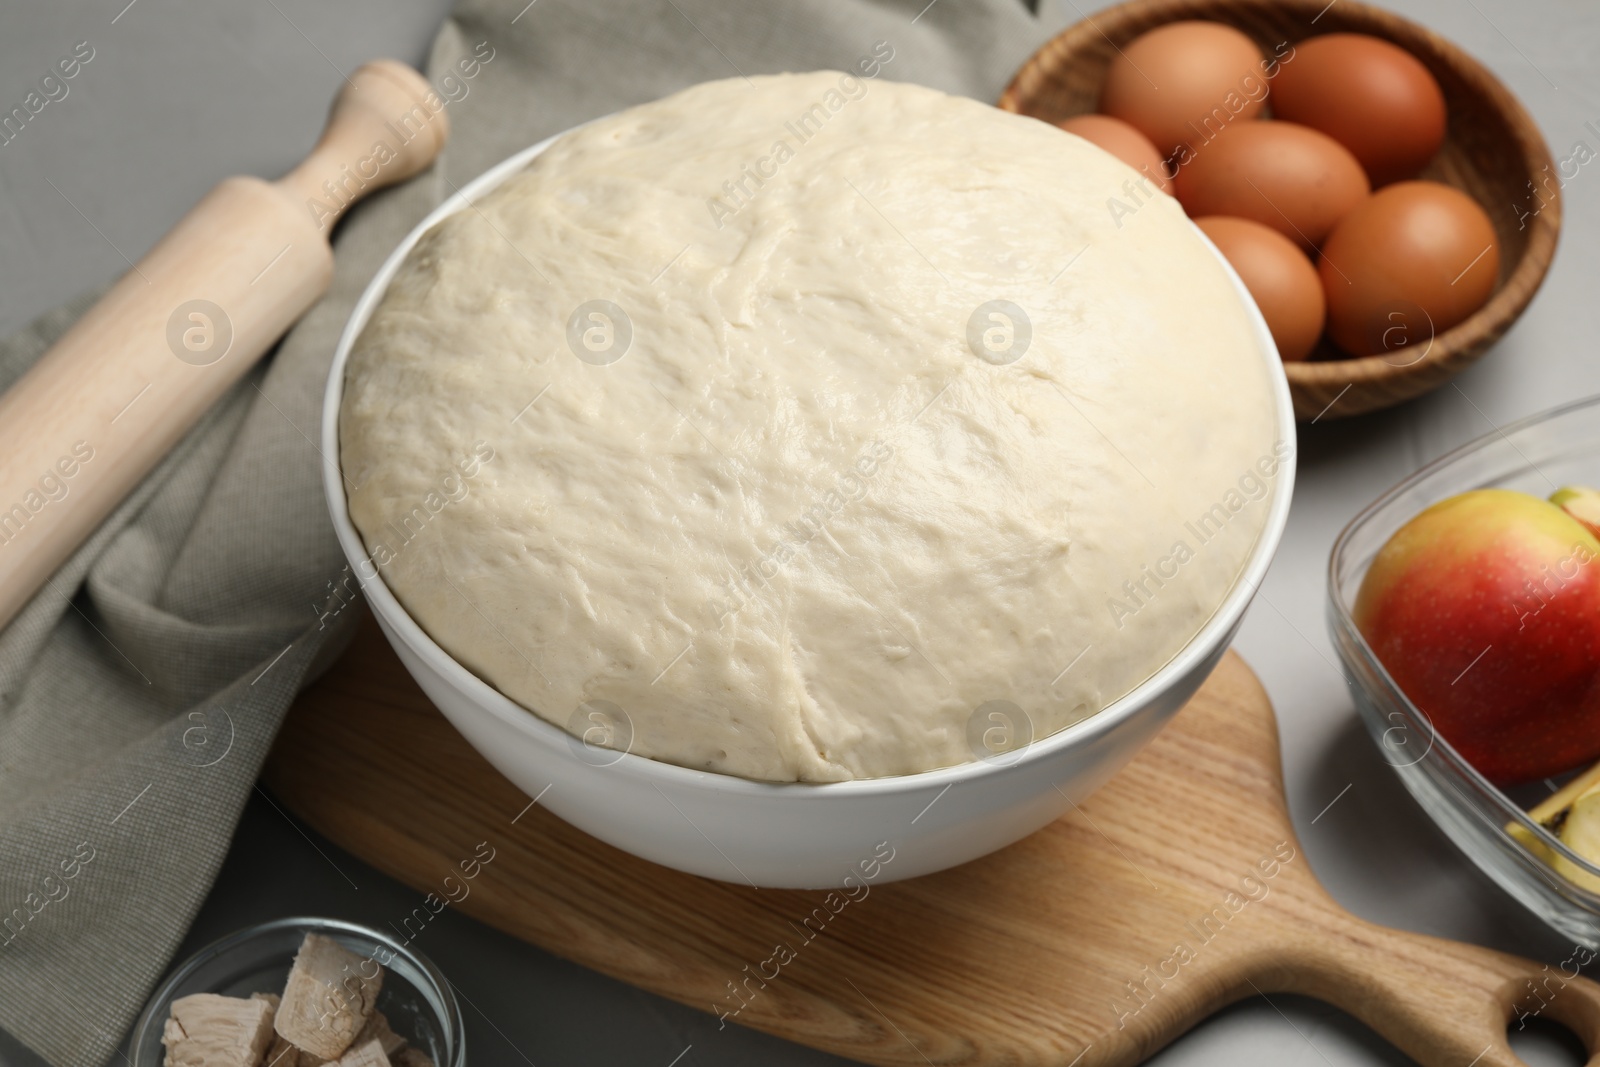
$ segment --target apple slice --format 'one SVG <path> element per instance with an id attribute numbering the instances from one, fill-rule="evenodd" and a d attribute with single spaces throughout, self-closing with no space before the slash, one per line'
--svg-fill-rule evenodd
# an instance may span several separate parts
<path id="1" fill-rule="evenodd" d="M 1529 819 L 1556 834 L 1554 827 L 1580 797 L 1592 790 L 1600 790 L 1600 762 L 1573 778 L 1538 805 L 1527 812 Z M 1506 824 L 1505 830 L 1510 835 L 1547 863 L 1554 867 L 1557 855 L 1520 822 L 1513 821 Z"/>
<path id="2" fill-rule="evenodd" d="M 1574 777 L 1538 805 L 1528 811 L 1530 819 L 1547 827 L 1553 824 L 1557 817 L 1569 808 L 1582 796 L 1593 791 L 1600 791 L 1600 762 Z"/>
<path id="3" fill-rule="evenodd" d="M 1592 789 L 1583 794 L 1572 804 L 1561 827 L 1559 837 L 1572 851 L 1600 866 L 1600 789 Z M 1600 891 L 1600 879 L 1561 856 L 1556 856 L 1554 864 L 1555 869 L 1571 882 L 1592 891 Z"/>
<path id="4" fill-rule="evenodd" d="M 1555 835 L 1574 852 L 1600 867 L 1600 764 L 1596 764 L 1573 778 L 1541 803 L 1527 812 L 1530 819 Z M 1519 822 L 1513 821 L 1505 826 L 1509 834 L 1568 880 L 1587 889 L 1600 892 L 1600 879 L 1579 867 L 1547 846 Z"/>
<path id="5" fill-rule="evenodd" d="M 1550 502 L 1560 507 L 1600 538 L 1600 490 L 1582 486 L 1567 486 L 1558 490 L 1549 497 Z"/>

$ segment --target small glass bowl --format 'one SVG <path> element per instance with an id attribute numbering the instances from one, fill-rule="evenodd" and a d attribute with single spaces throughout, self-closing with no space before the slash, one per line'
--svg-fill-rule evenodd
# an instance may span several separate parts
<path id="1" fill-rule="evenodd" d="M 449 982 L 430 960 L 379 931 L 335 919 L 290 917 L 246 928 L 211 944 L 177 967 L 154 993 L 135 1026 L 131 1043 L 131 1067 L 162 1067 L 164 1056 L 161 1036 L 173 1001 L 191 994 L 208 992 L 244 998 L 255 992 L 281 993 L 303 936 L 311 932 L 325 935 L 352 951 L 377 961 L 386 971 L 376 1008 L 385 1014 L 393 1031 L 429 1055 L 437 1067 L 465 1067 L 465 1026 Z"/>
<path id="2" fill-rule="evenodd" d="M 1335 542 L 1330 559 L 1328 621 L 1332 640 L 1368 731 L 1413 797 L 1462 852 L 1503 889 L 1558 932 L 1591 949 L 1600 948 L 1600 895 L 1572 883 L 1507 829 L 1518 825 L 1532 843 L 1568 860 L 1585 873 L 1600 879 L 1600 867 L 1582 858 L 1524 812 L 1545 796 L 1538 784 L 1509 796 L 1478 773 L 1434 730 L 1426 715 L 1402 693 L 1356 628 L 1351 611 L 1362 580 L 1376 553 L 1399 527 L 1430 504 L 1470 489 L 1493 487 L 1521 490 L 1543 498 L 1567 483 L 1600 486 L 1600 397 L 1591 397 L 1525 419 L 1468 444 L 1430 464 L 1388 492 L 1354 518 Z"/>

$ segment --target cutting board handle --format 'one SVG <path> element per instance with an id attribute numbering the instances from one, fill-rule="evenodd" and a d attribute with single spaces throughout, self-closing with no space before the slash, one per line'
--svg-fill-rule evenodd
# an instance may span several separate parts
<path id="1" fill-rule="evenodd" d="M 1544 964 L 1479 947 L 1380 926 L 1341 913 L 1331 936 L 1297 942 L 1286 967 L 1282 955 L 1260 959 L 1260 980 L 1281 990 L 1306 994 L 1336 1005 L 1366 1023 L 1425 1067 L 1525 1067 L 1508 1044 L 1507 1033 L 1541 1019 L 1564 1025 L 1586 1046 L 1589 1067 L 1600 1067 L 1600 985 L 1578 974 L 1578 969 L 1600 954 L 1580 947 L 1558 964 Z"/>

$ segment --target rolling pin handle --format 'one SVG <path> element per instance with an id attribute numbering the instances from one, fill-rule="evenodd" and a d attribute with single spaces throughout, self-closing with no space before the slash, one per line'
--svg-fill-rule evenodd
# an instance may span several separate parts
<path id="1" fill-rule="evenodd" d="M 448 133 L 443 101 L 420 75 L 394 60 L 379 60 L 355 70 L 334 102 L 327 125 L 309 157 L 276 184 L 239 176 L 221 181 L 0 397 L 0 629 L 7 625 L 64 561 L 193 424 L 327 289 L 332 275 L 331 228 L 353 203 L 376 189 L 412 176 L 432 163 Z M 48 490 L 71 477 L 70 495 Z"/>
<path id="2" fill-rule="evenodd" d="M 444 101 L 420 74 L 398 61 L 383 59 L 364 64 L 351 75 L 331 106 L 328 123 L 312 153 L 276 184 L 288 195 L 303 202 L 310 217 L 325 236 L 352 203 L 378 189 L 409 178 L 430 165 L 448 137 L 449 124 Z"/>

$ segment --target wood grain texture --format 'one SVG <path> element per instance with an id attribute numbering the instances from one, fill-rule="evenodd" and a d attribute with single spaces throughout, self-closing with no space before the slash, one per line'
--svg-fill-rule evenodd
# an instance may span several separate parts
<path id="1" fill-rule="evenodd" d="M 293 708 L 265 773 L 281 802 L 334 841 L 418 890 L 444 895 L 443 880 L 485 843 L 495 851 L 457 907 L 485 922 L 593 969 L 735 1022 L 872 1064 L 1126 1065 L 1140 1062 L 1214 1010 L 1258 992 L 1294 991 L 1326 999 L 1362 1019 L 1425 1065 L 1497 1067 L 1517 1063 L 1505 1040 L 1506 1021 L 1534 1004 L 1528 983 L 1551 983 L 1553 970 L 1511 955 L 1374 926 L 1347 914 L 1327 896 L 1308 867 L 1286 814 L 1273 712 L 1255 676 L 1233 652 L 1163 734 L 1082 808 L 1017 844 L 960 868 L 905 882 L 871 884 L 853 901 L 816 891 L 757 890 L 668 871 L 599 843 L 533 804 L 473 751 L 415 687 L 369 618 L 348 653 Z M 1600 1042 L 1600 987 L 1582 978 L 1555 979 L 1542 1014 L 1570 1026 L 1592 1051 Z"/>
<path id="2" fill-rule="evenodd" d="M 1531 302 L 1553 259 L 1561 224 L 1561 201 L 1556 169 L 1538 126 L 1514 96 L 1487 69 L 1449 41 L 1398 15 L 1349 0 L 1330 5 L 1324 0 L 1134 0 L 1079 22 L 1048 42 L 1019 71 L 998 102 L 1001 108 L 1052 122 L 1096 109 L 1105 70 L 1119 47 L 1153 27 L 1180 19 L 1208 19 L 1232 25 L 1251 36 L 1270 55 L 1279 45 L 1330 32 L 1364 33 L 1392 41 L 1420 59 L 1439 81 L 1447 102 L 1449 126 L 1443 149 L 1421 177 L 1448 183 L 1472 195 L 1491 218 L 1501 250 L 1501 274 L 1491 300 L 1467 320 L 1436 336 L 1418 353 L 1419 342 L 1385 355 L 1350 359 L 1324 338 L 1308 362 L 1285 364 L 1298 419 L 1340 418 L 1388 407 L 1437 388 L 1484 355 Z"/>

